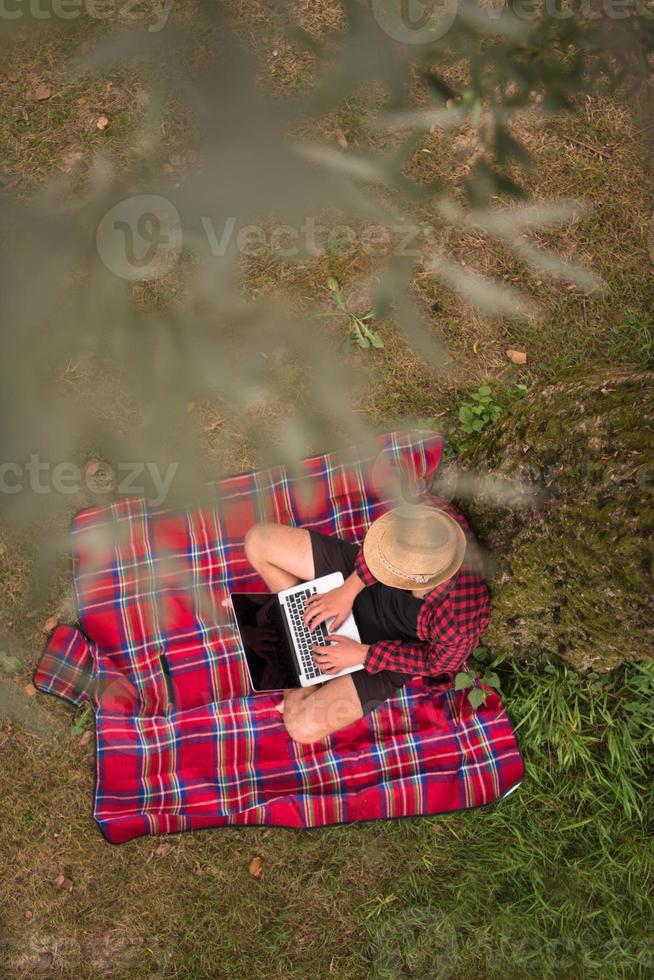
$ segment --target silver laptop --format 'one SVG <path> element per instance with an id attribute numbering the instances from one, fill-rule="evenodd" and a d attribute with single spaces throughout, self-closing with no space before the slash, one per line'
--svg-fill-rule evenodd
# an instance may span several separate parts
<path id="1" fill-rule="evenodd" d="M 362 664 L 346 668 L 335 674 L 325 674 L 316 665 L 313 658 L 313 644 L 328 645 L 330 620 L 320 624 L 314 631 L 308 630 L 304 623 L 304 610 L 307 599 L 312 595 L 330 591 L 343 583 L 343 573 L 335 572 L 301 584 L 277 593 L 234 593 L 230 595 L 248 670 L 254 691 L 278 690 L 297 686 L 308 687 L 363 668 Z M 360 643 L 360 636 L 353 614 L 351 613 L 336 632 Z"/>

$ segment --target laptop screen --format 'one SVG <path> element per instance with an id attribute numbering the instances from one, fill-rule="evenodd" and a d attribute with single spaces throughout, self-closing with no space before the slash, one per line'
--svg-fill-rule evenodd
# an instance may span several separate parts
<path id="1" fill-rule="evenodd" d="M 283 633 L 281 622 L 281 612 L 276 594 L 262 593 L 253 593 L 243 594 L 233 593 L 231 598 L 254 691 L 278 690 L 298 686 L 297 677 L 292 670 L 286 637 Z"/>

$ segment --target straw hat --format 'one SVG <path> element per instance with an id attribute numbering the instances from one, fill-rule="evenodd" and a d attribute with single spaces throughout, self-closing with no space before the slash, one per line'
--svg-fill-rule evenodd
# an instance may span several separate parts
<path id="1" fill-rule="evenodd" d="M 417 504 L 405 505 L 384 514 L 371 525 L 366 534 L 363 546 L 364 558 L 373 575 L 381 582 L 389 586 L 410 590 L 428 590 L 448 580 L 457 572 L 463 561 L 466 545 L 465 535 L 460 525 L 448 514 L 439 508 Z"/>

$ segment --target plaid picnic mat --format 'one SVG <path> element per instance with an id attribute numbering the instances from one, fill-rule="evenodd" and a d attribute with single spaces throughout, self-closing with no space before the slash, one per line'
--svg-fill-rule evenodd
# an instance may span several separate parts
<path id="1" fill-rule="evenodd" d="M 478 806 L 498 799 L 523 778 L 523 762 L 511 724 L 497 693 L 491 690 L 485 705 L 473 711 L 464 693 L 414 680 L 373 713 L 322 742 L 299 746 L 288 737 L 277 709 L 280 694 L 251 694 L 231 610 L 223 603 L 232 590 L 260 591 L 266 588 L 244 556 L 245 531 L 256 521 L 267 520 L 308 527 L 361 542 L 369 523 L 396 502 L 385 482 L 393 464 L 401 464 L 409 493 L 425 494 L 440 460 L 441 436 L 426 432 L 392 432 L 350 450 L 305 459 L 293 473 L 281 466 L 231 477 L 211 486 L 211 499 L 191 510 L 154 509 L 143 499 L 129 499 L 79 512 L 71 528 L 74 574 L 80 629 L 60 624 L 54 631 L 33 679 L 38 688 L 77 705 L 89 700 L 96 712 L 97 770 L 94 816 L 108 841 L 118 844 L 138 836 L 220 825 L 255 824 L 308 827 L 366 819 L 437 813 Z"/>

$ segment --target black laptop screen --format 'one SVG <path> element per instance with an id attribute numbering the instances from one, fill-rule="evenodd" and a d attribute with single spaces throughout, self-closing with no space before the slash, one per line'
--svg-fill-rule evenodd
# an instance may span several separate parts
<path id="1" fill-rule="evenodd" d="M 287 643 L 282 629 L 278 599 L 275 594 L 261 593 L 240 594 L 234 593 L 231 598 L 254 690 L 259 691 L 277 690 L 299 686 L 291 667 Z"/>

